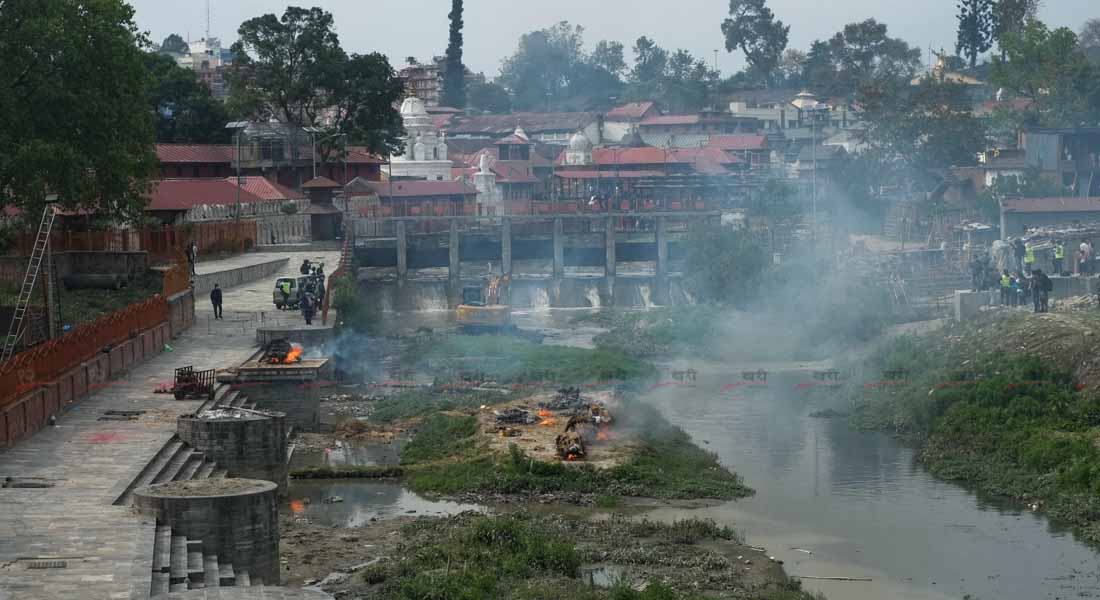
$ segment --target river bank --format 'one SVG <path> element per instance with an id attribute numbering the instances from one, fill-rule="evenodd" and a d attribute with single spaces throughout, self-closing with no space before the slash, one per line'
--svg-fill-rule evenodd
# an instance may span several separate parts
<path id="1" fill-rule="evenodd" d="M 1094 332 L 1100 332 L 1100 317 L 1079 313 L 1023 314 L 1013 311 L 988 315 L 976 323 L 918 337 L 901 338 L 887 342 L 862 366 L 864 387 L 849 387 L 853 427 L 886 430 L 909 439 L 918 446 L 917 458 L 936 476 L 962 483 L 987 496 L 1012 498 L 1060 523 L 1070 525 L 1081 538 L 1095 545 L 1100 543 L 1100 361 L 1094 355 Z"/>
<path id="2" fill-rule="evenodd" d="M 301 436 L 295 457 L 312 456 L 313 465 L 298 459 L 292 471 L 291 506 L 282 519 L 284 556 L 292 584 L 324 579 L 325 590 L 369 598 L 401 598 L 456 597 L 561 597 L 562 589 L 579 598 L 761 598 L 783 600 L 810 598 L 763 549 L 747 546 L 730 524 L 688 518 L 672 523 L 650 522 L 636 515 L 657 506 L 703 506 L 752 494 L 740 477 L 648 405 L 637 401 L 638 391 L 656 379 L 654 365 L 616 351 L 538 345 L 527 339 L 495 336 L 464 337 L 435 331 L 417 333 L 402 349 L 403 362 L 431 375 L 431 385 L 394 382 L 386 389 L 346 390 L 321 405 L 338 419 L 333 434 Z M 362 519 L 361 498 L 359 487 L 392 498 L 393 508 Z M 582 441 L 583 451 L 566 457 L 555 443 L 568 424 Z M 342 465 L 334 456 L 370 456 L 366 464 Z M 441 511 L 443 516 L 410 516 Z M 410 493 L 425 500 L 402 500 Z"/>

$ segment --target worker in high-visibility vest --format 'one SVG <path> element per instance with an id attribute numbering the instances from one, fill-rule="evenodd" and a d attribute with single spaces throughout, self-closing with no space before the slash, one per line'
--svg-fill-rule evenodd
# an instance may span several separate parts
<path id="1" fill-rule="evenodd" d="M 1065 256 L 1065 247 L 1063 242 L 1059 241 L 1055 244 L 1053 261 L 1054 269 L 1053 274 L 1060 275 L 1063 273 L 1063 263 Z"/>
<path id="2" fill-rule="evenodd" d="M 1007 306 L 1010 302 L 1011 285 L 1012 281 L 1008 270 L 1005 268 L 1000 278 L 1000 292 L 1001 304 Z"/>

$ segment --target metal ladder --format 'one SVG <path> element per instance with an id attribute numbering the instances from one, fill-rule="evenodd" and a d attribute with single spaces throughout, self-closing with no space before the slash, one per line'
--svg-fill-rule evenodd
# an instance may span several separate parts
<path id="1" fill-rule="evenodd" d="M 15 347 L 22 332 L 23 321 L 26 314 L 43 259 L 47 251 L 51 232 L 56 213 L 53 205 L 47 205 L 44 209 L 38 233 L 33 248 L 23 283 L 4 344 L 3 351 L 0 355 L 0 363 L 4 362 L 11 358 Z"/>

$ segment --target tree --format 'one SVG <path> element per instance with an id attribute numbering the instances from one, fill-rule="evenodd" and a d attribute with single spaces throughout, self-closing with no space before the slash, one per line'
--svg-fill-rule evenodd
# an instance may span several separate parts
<path id="1" fill-rule="evenodd" d="M 469 89 L 469 106 L 480 111 L 498 114 L 504 114 L 511 111 L 511 100 L 506 89 L 502 86 L 496 83 L 482 81 L 474 83 Z"/>
<path id="2" fill-rule="evenodd" d="M 667 51 L 645 36 L 640 36 L 632 47 L 635 55 L 635 65 L 631 75 L 634 82 L 647 83 L 657 82 L 663 76 L 668 65 L 669 56 Z"/>
<path id="3" fill-rule="evenodd" d="M 1046 126 L 1073 126 L 1085 123 L 1095 123 L 1100 116 L 1100 87 L 1097 83 L 1097 75 L 1079 46 L 1077 36 L 1067 28 L 1049 30 L 1042 22 L 1031 20 L 1020 33 L 1007 34 L 1002 42 L 1005 58 L 994 57 L 991 83 L 1018 96 L 1031 100 L 1032 122 Z"/>
<path id="4" fill-rule="evenodd" d="M 919 183 L 924 179 L 937 180 L 938 173 L 950 167 L 975 164 L 977 153 L 985 149 L 986 141 L 985 127 L 982 122 L 973 116 L 964 85 L 926 78 L 916 87 L 884 81 L 876 81 L 862 89 L 860 98 L 865 110 L 864 116 L 868 126 L 866 140 L 873 154 L 877 154 L 887 166 L 903 167 L 908 173 L 907 178 Z"/>
<path id="5" fill-rule="evenodd" d="M 788 48 L 784 53 L 778 68 L 778 73 L 782 78 L 782 84 L 792 87 L 801 87 L 803 83 L 802 76 L 808 61 L 808 55 L 803 51 L 791 48 Z"/>
<path id="6" fill-rule="evenodd" d="M 1022 31 L 1028 20 L 1037 19 L 1041 0 L 997 0 L 993 8 L 993 36 L 1000 47 L 1006 35 L 1011 34 L 1017 34 Z M 1004 50 L 1001 46 L 1002 59 L 1004 57 Z"/>
<path id="7" fill-rule="evenodd" d="M 463 37 L 462 33 L 463 23 L 463 0 L 452 0 L 452 9 L 448 16 L 450 20 L 450 26 L 449 41 L 446 54 L 442 99 L 444 105 L 456 108 L 465 108 L 467 99 L 465 76 L 465 68 L 462 62 L 463 46 Z"/>
<path id="8" fill-rule="evenodd" d="M 575 83 L 578 65 L 584 64 L 583 43 L 583 28 L 564 21 L 549 28 L 531 32 L 521 36 L 517 50 L 503 61 L 500 75 L 497 81 L 509 90 L 513 98 L 513 105 L 521 110 L 542 109 L 567 99 L 576 88 Z"/>
<path id="9" fill-rule="evenodd" d="M 616 41 L 600 40 L 594 49 L 590 58 L 591 64 L 604 70 L 616 77 L 621 77 L 626 70 L 626 64 L 624 56 L 624 47 L 622 43 Z"/>
<path id="10" fill-rule="evenodd" d="M 207 86 L 200 82 L 192 70 L 179 67 L 172 57 L 157 53 L 148 53 L 145 57 L 146 68 L 152 79 L 149 90 L 148 103 L 155 115 L 155 137 L 157 142 L 168 143 L 226 143 L 230 138 L 225 126 L 229 118 L 224 104 L 214 98 Z"/>
<path id="11" fill-rule="evenodd" d="M 1100 48 L 1100 18 L 1093 18 L 1086 21 L 1079 32 L 1078 38 L 1080 46 L 1084 49 Z"/>
<path id="12" fill-rule="evenodd" d="M 173 54 L 188 54 L 190 50 L 188 43 L 179 35 L 174 33 L 166 37 L 162 42 L 159 48 L 159 52 Z"/>
<path id="13" fill-rule="evenodd" d="M 958 25 L 956 47 L 956 51 L 969 59 L 969 63 L 972 68 L 976 66 L 978 56 L 986 52 L 992 47 L 994 30 L 993 0 L 958 0 Z"/>
<path id="14" fill-rule="evenodd" d="M 0 204 L 18 206 L 37 218 L 48 194 L 56 194 L 60 205 L 69 209 L 84 208 L 111 220 L 139 220 L 146 201 L 147 182 L 157 168 L 153 147 L 153 119 L 147 103 L 149 82 L 142 48 L 150 44 L 134 23 L 132 7 L 120 0 L 39 0 L 35 2 L 0 2 L 0 149 Z"/>
<path id="15" fill-rule="evenodd" d="M 905 41 L 887 36 L 887 26 L 872 19 L 850 24 L 828 41 L 829 51 L 827 56 L 832 66 L 833 94 L 850 95 L 857 91 L 861 83 L 877 79 L 900 83 L 912 78 L 921 65 L 921 51 L 917 48 L 911 48 Z"/>
<path id="16" fill-rule="evenodd" d="M 759 79 L 766 82 L 770 80 L 788 42 L 789 27 L 775 17 L 771 10 L 766 7 L 766 0 L 730 0 L 729 17 L 723 21 L 721 29 L 725 37 L 725 43 L 727 51 L 741 50 L 745 55 L 751 73 Z"/>
<path id="17" fill-rule="evenodd" d="M 231 95 L 228 106 L 232 112 L 264 120 L 274 118 L 298 127 L 322 126 L 321 116 L 335 106 L 336 111 L 326 119 L 332 132 L 318 137 L 339 133 L 349 134 L 349 142 L 365 144 L 370 151 L 384 154 L 399 151 L 403 127 L 394 106 L 404 94 L 404 89 L 385 56 L 377 53 L 348 56 L 340 46 L 331 14 L 319 8 L 288 7 L 281 18 L 268 14 L 245 21 L 238 30 L 239 40 L 232 46 L 237 59 L 230 73 Z M 326 160 L 330 149 L 323 145 L 319 150 Z"/>

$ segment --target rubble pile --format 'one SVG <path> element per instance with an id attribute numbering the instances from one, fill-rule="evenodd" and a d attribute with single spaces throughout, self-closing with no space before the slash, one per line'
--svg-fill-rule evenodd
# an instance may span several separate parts
<path id="1" fill-rule="evenodd" d="M 580 388 L 574 387 L 565 387 L 558 390 L 554 397 L 549 400 L 539 402 L 539 407 L 550 410 L 559 411 L 578 411 L 584 409 L 587 403 L 582 397 Z"/>
<path id="2" fill-rule="evenodd" d="M 539 419 L 529 411 L 525 409 L 515 407 L 512 407 L 497 411 L 494 411 L 496 418 L 497 425 L 516 424 L 528 425 L 536 423 Z"/>
<path id="3" fill-rule="evenodd" d="M 558 454 L 563 460 L 572 461 L 581 460 L 586 456 L 584 439 L 580 433 L 576 431 L 567 431 L 558 435 L 555 440 L 555 444 Z"/>

